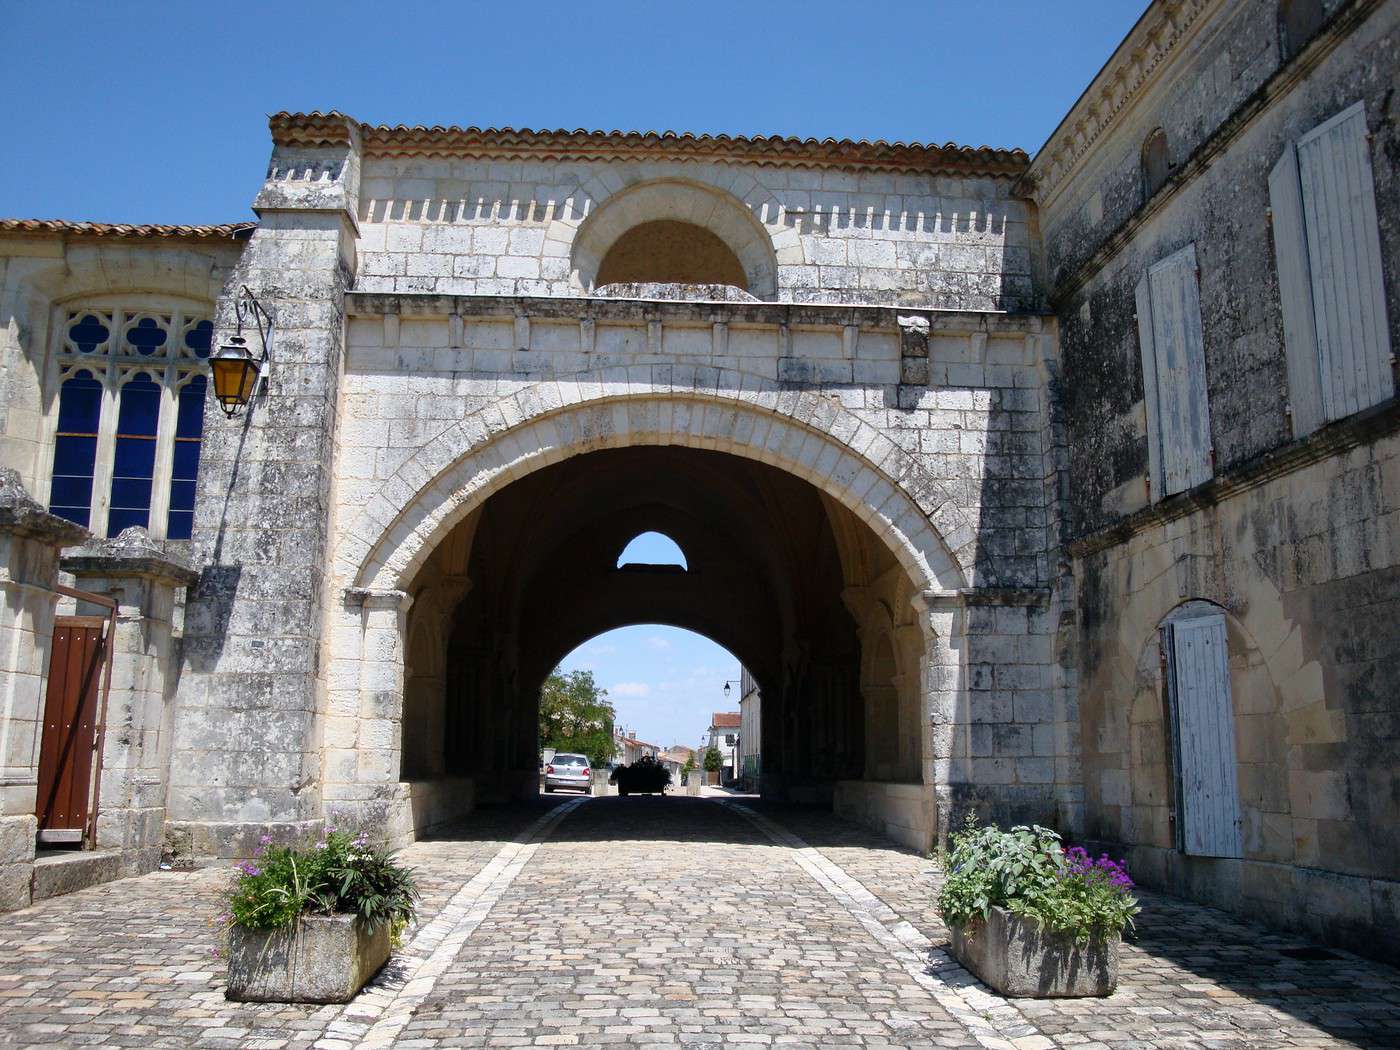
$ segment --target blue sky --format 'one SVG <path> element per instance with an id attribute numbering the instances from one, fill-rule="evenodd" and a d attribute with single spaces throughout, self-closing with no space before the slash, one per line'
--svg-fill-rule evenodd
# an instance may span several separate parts
<path id="1" fill-rule="evenodd" d="M 1144 9 L 1145 0 L 947 0 L 840 2 L 821 0 L 562 3 L 542 0 L 520 8 L 469 2 L 263 2 L 12 0 L 0 4 L 5 50 L 0 86 L 6 157 L 0 168 L 0 216 L 143 222 L 213 222 L 245 219 L 268 160 L 266 115 L 279 110 L 340 109 L 365 121 L 784 134 L 1038 147 Z"/>
<path id="2" fill-rule="evenodd" d="M 860 138 L 1038 148 L 1144 9 L 1146 0 L 980 0 L 741 2 L 735 0 L 563 3 L 541 0 L 521 8 L 467 2 L 262 2 L 11 0 L 0 5 L 5 48 L 0 77 L 5 156 L 0 168 L 0 216 L 173 223 L 223 222 L 247 218 L 268 158 L 266 115 L 279 110 L 339 109 L 363 120 L 388 123 L 663 130 Z M 671 627 L 626 627 L 587 643 L 566 659 L 566 667 L 591 667 L 610 692 L 624 723 L 656 743 L 696 743 L 711 711 L 726 708 L 721 684 L 739 674 L 737 660 L 709 641 Z"/>
<path id="3" fill-rule="evenodd" d="M 646 624 L 610 631 L 579 646 L 561 662 L 565 670 L 588 669 L 608 692 L 621 724 L 648 742 L 668 746 L 676 742 L 696 747 L 713 711 L 738 710 L 738 685 L 727 700 L 723 694 L 724 681 L 739 679 L 740 666 L 735 656 L 701 635 L 665 625 Z M 619 563 L 684 564 L 684 555 L 672 540 L 655 533 L 645 533 L 633 540 L 620 556 Z"/>

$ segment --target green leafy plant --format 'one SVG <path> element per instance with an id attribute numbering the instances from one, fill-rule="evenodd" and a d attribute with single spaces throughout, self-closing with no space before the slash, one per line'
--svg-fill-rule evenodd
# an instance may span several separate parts
<path id="1" fill-rule="evenodd" d="M 1095 860 L 1079 847 L 1063 850 L 1059 834 L 1041 826 L 1017 826 L 1005 832 L 995 827 L 979 827 L 970 815 L 962 830 L 953 835 L 946 866 L 946 877 L 939 891 L 938 910 L 946 922 L 964 926 L 986 918 L 993 906 L 999 906 L 1058 932 L 1070 933 L 1081 943 L 1094 936 L 1118 933 L 1132 924 L 1132 917 L 1141 909 L 1130 893 L 1133 884 L 1122 864 L 1105 855 Z"/>
<path id="2" fill-rule="evenodd" d="M 719 749 L 715 745 L 710 745 L 704 753 L 703 760 L 703 764 L 705 771 L 713 773 L 721 770 L 723 763 L 723 757 Z"/>
<path id="3" fill-rule="evenodd" d="M 354 914 L 373 930 L 387 923 L 397 944 L 400 933 L 414 917 L 419 896 L 413 871 L 396 861 L 394 852 L 383 846 L 369 843 L 364 835 L 355 836 L 331 829 L 320 839 L 299 847 L 274 845 L 264 837 L 255 858 L 241 863 L 229 896 L 227 923 L 253 929 L 280 929 L 292 925 L 301 914 Z"/>

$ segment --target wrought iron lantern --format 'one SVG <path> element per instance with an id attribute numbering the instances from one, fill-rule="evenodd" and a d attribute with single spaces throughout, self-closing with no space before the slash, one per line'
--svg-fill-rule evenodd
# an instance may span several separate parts
<path id="1" fill-rule="evenodd" d="M 252 400 L 262 368 L 268 361 L 272 319 L 245 284 L 235 299 L 237 331 L 220 345 L 210 359 L 214 395 L 227 417 L 232 418 Z M 258 331 L 262 355 L 255 357 L 243 332 L 245 318 L 249 318 Z"/>

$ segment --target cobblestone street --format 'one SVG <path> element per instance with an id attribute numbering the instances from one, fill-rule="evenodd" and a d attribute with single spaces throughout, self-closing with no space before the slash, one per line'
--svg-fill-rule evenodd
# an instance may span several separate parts
<path id="1" fill-rule="evenodd" d="M 1121 989 L 1109 1000 L 1007 1001 L 990 994 L 943 953 L 947 937 L 931 905 L 937 876 L 930 862 L 827 814 L 733 799 L 643 798 L 552 799 L 510 809 L 484 809 L 447 836 L 413 845 L 404 855 L 419 871 L 426 897 L 420 923 L 376 983 L 347 1008 L 258 1005 L 225 1002 L 213 922 L 227 872 L 156 873 L 57 898 L 8 916 L 0 931 L 0 1041 L 6 1045 L 263 1047 L 616 1045 L 757 1046 L 976 1046 L 1018 1048 L 1400 1046 L 1400 973 L 1340 952 L 1331 960 L 1306 961 L 1279 954 L 1305 942 L 1252 927 L 1202 907 L 1147 893 L 1135 940 L 1124 948 Z"/>

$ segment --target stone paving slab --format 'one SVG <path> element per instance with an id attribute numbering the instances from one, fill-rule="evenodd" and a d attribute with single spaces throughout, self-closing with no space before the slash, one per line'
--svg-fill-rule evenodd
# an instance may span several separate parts
<path id="1" fill-rule="evenodd" d="M 569 816 L 510 887 L 403 1029 L 405 1047 L 596 1045 L 783 1046 L 797 1047 L 979 1046 L 966 1029 L 795 861 L 793 853 L 717 803 L 681 797 L 653 797 L 595 799 Z"/>
<path id="2" fill-rule="evenodd" d="M 1144 891 L 1139 894 L 1144 909 L 1122 949 L 1119 991 L 1104 1000 L 1010 1000 L 1053 1045 L 1089 1050 L 1113 1047 L 1193 1048 L 1198 1047 L 1400 1047 L 1400 971 L 1337 949 L 1334 960 L 1307 962 L 1280 955 L 1278 949 L 1306 945 L 1306 941 L 1182 899 Z M 871 831 L 811 810 L 756 802 L 744 802 L 803 837 L 928 937 L 937 950 L 950 941 L 933 904 L 942 875 L 933 863 Z M 956 963 L 941 955 L 933 965 L 940 973 L 966 974 Z"/>
<path id="3" fill-rule="evenodd" d="M 1277 950 L 1301 942 L 1196 905 L 1147 893 L 1137 935 L 1125 946 L 1121 990 L 1105 1001 L 1004 1000 L 983 988 L 940 950 L 948 937 L 931 904 L 940 878 L 931 862 L 830 814 L 744 799 L 606 798 L 578 804 L 550 797 L 522 807 L 483 809 L 444 836 L 406 849 L 424 890 L 423 922 L 368 993 L 346 1008 L 227 1003 L 223 998 L 223 963 L 211 955 L 226 870 L 152 874 L 57 898 L 0 918 L 0 1045 L 300 1048 L 598 1045 L 769 1046 L 950 1046 L 1022 1050 L 1127 1048 L 1400 1046 L 1400 972 L 1344 953 L 1326 963 L 1287 959 Z"/>
<path id="4" fill-rule="evenodd" d="M 224 962 L 213 955 L 219 940 L 216 921 L 230 873 L 223 868 L 183 872 L 160 872 L 121 880 L 49 900 L 0 917 L 0 1045 L 299 1048 L 312 1046 L 339 1017 L 340 1007 L 232 1003 L 224 1000 Z M 431 921 L 451 896 L 523 828 L 557 802 L 542 800 L 524 807 L 483 809 L 460 826 L 443 829 L 444 837 L 416 843 L 403 852 L 404 859 L 418 870 L 423 897 L 419 924 Z"/>

